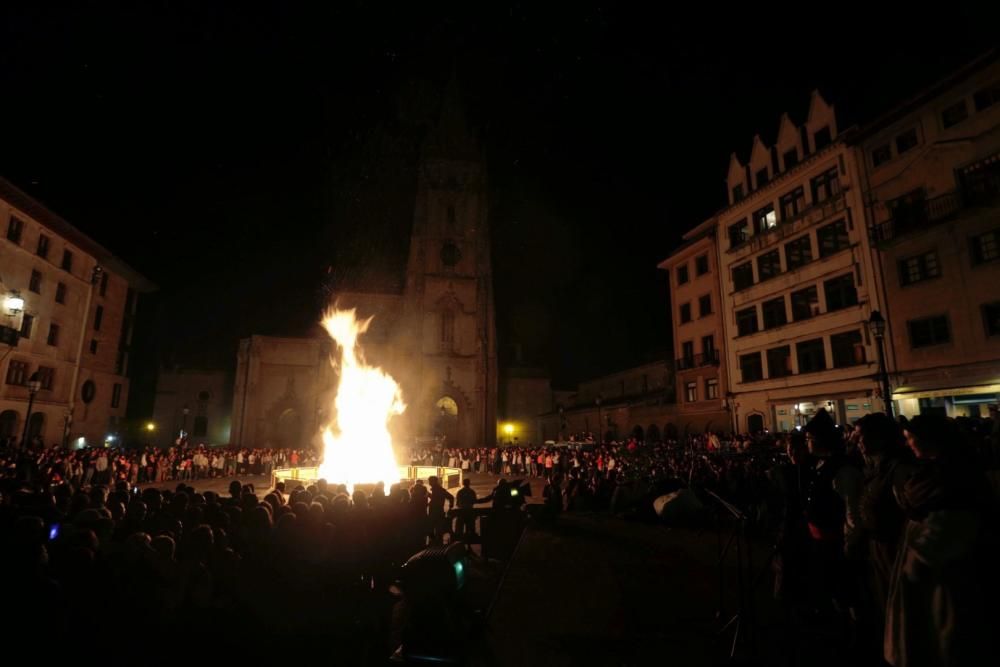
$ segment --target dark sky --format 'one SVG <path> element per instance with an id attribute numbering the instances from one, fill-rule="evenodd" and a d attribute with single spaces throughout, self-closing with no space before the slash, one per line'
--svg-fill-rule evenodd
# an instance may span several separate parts
<path id="1" fill-rule="evenodd" d="M 528 360 L 548 365 L 559 384 L 638 361 L 670 344 L 665 278 L 655 268 L 688 229 L 721 206 L 729 152 L 747 153 L 755 131 L 773 136 L 782 110 L 802 116 L 810 90 L 818 86 L 837 106 L 843 123 L 862 119 L 992 46 L 996 18 L 951 2 L 946 10 L 879 17 L 866 5 L 829 4 L 756 14 L 711 2 L 681 14 L 673 2 L 658 9 L 578 2 L 569 10 L 538 8 L 542 3 L 465 3 L 460 10 L 425 13 L 432 3 L 222 3 L 161 1 L 140 3 L 79 2 L 59 11 L 49 3 L 5 3 L 0 11 L 1 171 L 158 283 L 161 291 L 145 303 L 145 365 L 162 358 L 192 364 L 232 364 L 236 339 L 251 333 L 305 333 L 333 287 L 343 279 L 379 280 L 405 252 L 413 204 L 413 164 L 420 138 L 435 114 L 438 96 L 453 69 L 459 76 L 472 122 L 481 132 L 489 159 L 496 291 L 501 344 L 522 343 Z"/>

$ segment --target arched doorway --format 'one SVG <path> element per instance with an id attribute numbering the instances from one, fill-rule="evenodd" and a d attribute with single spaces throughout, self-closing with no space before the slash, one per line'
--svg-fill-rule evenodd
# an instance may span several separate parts
<path id="1" fill-rule="evenodd" d="M 292 408 L 288 408 L 283 411 L 279 417 L 276 426 L 275 438 L 279 446 L 291 448 L 298 448 L 302 447 L 304 443 L 300 442 L 301 432 L 301 418 L 298 412 Z"/>
<path id="2" fill-rule="evenodd" d="M 644 442 L 645 438 L 645 433 L 643 428 L 639 425 L 635 425 L 632 431 L 632 436 L 636 441 L 640 442 Z"/>
<path id="3" fill-rule="evenodd" d="M 28 426 L 28 435 L 29 441 L 33 441 L 36 437 L 40 437 L 44 430 L 45 414 L 41 412 L 34 412 L 30 418 Z"/>
<path id="4" fill-rule="evenodd" d="M 435 402 L 434 434 L 436 437 L 443 438 L 445 445 L 453 445 L 458 442 L 459 418 L 459 410 L 457 402 L 450 396 L 444 395 Z"/>
<path id="5" fill-rule="evenodd" d="M 12 410 L 8 410 L 0 413 L 0 442 L 12 437 L 17 437 L 18 413 Z"/>
<path id="6" fill-rule="evenodd" d="M 764 416 L 760 413 L 752 413 L 747 416 L 747 431 L 752 434 L 758 433 L 764 430 Z"/>
<path id="7" fill-rule="evenodd" d="M 646 431 L 647 438 L 649 442 L 657 443 L 661 441 L 660 431 L 656 424 L 650 424 Z"/>

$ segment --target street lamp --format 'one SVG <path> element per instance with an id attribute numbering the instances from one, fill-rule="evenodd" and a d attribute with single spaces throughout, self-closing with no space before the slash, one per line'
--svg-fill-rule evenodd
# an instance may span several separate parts
<path id="1" fill-rule="evenodd" d="M 27 384 L 29 393 L 29 399 L 26 417 L 22 435 L 22 447 L 27 446 L 27 442 L 28 430 L 32 413 L 33 403 L 36 396 L 42 385 L 37 371 L 30 376 Z"/>
<path id="2" fill-rule="evenodd" d="M 598 427 L 598 439 L 597 443 L 599 447 L 602 444 L 603 434 L 603 423 L 601 417 L 601 410 L 602 398 L 600 394 L 595 398 L 595 403 L 597 407 L 598 415 L 597 425 Z"/>
<path id="3" fill-rule="evenodd" d="M 879 366 L 880 383 L 882 388 L 883 402 L 886 414 L 891 418 L 893 417 L 893 410 L 890 386 L 885 360 L 884 347 L 884 339 L 886 328 L 886 321 L 879 310 L 872 310 L 868 323 L 871 332 L 876 341 Z"/>
<path id="4" fill-rule="evenodd" d="M 8 314 L 12 315 L 16 315 L 20 313 L 24 310 L 25 302 L 18 291 L 12 290 L 4 300 L 4 307 Z"/>

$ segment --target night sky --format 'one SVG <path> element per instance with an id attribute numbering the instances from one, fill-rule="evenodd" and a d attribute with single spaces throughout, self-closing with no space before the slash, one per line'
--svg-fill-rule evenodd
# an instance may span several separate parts
<path id="1" fill-rule="evenodd" d="M 236 339 L 251 334 L 306 334 L 338 284 L 390 285 L 405 256 L 413 208 L 415 163 L 420 139 L 435 117 L 441 89 L 454 71 L 460 80 L 471 123 L 478 128 L 488 154 L 496 295 L 501 346 L 521 345 L 527 362 L 548 366 L 559 385 L 665 353 L 670 347 L 666 279 L 656 268 L 687 230 L 723 205 L 729 152 L 748 154 L 754 132 L 773 138 L 782 110 L 800 121 L 816 86 L 837 106 L 842 127 L 868 117 L 992 46 L 996 22 L 955 2 L 931 16 L 872 17 L 870 5 L 827 4 L 780 15 L 755 14 L 708 2 L 703 13 L 577 2 L 571 12 L 537 7 L 538 3 L 466 3 L 461 11 L 424 12 L 431 3 L 253 3 L 161 2 L 79 4 L 59 11 L 30 3 L 0 8 L 0 79 L 3 83 L 0 171 L 161 285 L 159 293 L 144 302 L 139 376 L 152 377 L 158 361 L 203 366 L 234 365 Z"/>

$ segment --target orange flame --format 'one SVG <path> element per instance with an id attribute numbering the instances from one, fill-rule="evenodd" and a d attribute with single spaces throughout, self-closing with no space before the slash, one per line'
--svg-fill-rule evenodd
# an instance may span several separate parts
<path id="1" fill-rule="evenodd" d="M 379 368 L 369 366 L 365 363 L 358 344 L 358 337 L 367 330 L 371 320 L 358 321 L 353 310 L 329 310 L 323 318 L 323 327 L 338 344 L 340 376 L 334 400 L 335 422 L 325 426 L 322 435 L 324 445 L 323 460 L 319 469 L 320 477 L 334 484 L 346 484 L 353 493 L 354 484 L 384 482 L 386 487 L 399 481 L 400 475 L 394 455 L 388 427 L 389 420 L 405 410 L 400 387 L 392 377 Z M 331 364 L 338 365 L 332 358 Z"/>

